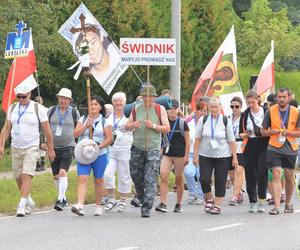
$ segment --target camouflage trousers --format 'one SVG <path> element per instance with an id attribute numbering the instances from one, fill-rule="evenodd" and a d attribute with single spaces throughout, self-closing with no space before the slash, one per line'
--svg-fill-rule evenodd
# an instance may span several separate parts
<path id="1" fill-rule="evenodd" d="M 135 186 L 136 194 L 137 198 L 139 199 L 142 204 L 142 211 L 147 210 L 151 210 L 153 205 L 156 192 L 157 177 L 159 174 L 160 160 L 161 162 L 160 154 L 160 150 L 154 150 L 144 151 L 134 146 L 131 147 L 130 171 L 131 177 Z"/>

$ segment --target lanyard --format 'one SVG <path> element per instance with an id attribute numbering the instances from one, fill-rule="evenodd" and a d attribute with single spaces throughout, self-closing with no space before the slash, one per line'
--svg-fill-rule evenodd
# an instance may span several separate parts
<path id="1" fill-rule="evenodd" d="M 64 114 L 63 116 L 60 111 L 58 106 L 57 105 L 57 110 L 59 118 L 59 124 L 61 127 L 63 123 L 65 118 L 66 118 L 69 112 L 69 107 Z"/>
<path id="2" fill-rule="evenodd" d="M 170 142 L 173 135 L 175 129 L 179 119 L 179 117 L 177 117 L 175 122 L 172 128 L 171 134 L 170 132 L 168 135 L 168 139 Z"/>
<path id="3" fill-rule="evenodd" d="M 235 135 L 239 127 L 239 122 L 237 126 L 233 126 L 233 130 L 234 134 Z M 234 117 L 232 114 L 232 124 L 234 124 Z M 239 119 L 236 120 L 239 121 Z"/>
<path id="4" fill-rule="evenodd" d="M 213 124 L 213 118 L 211 115 L 211 138 L 214 138 L 214 132 L 219 119 L 219 114 L 216 120 L 214 127 Z"/>
<path id="5" fill-rule="evenodd" d="M 24 110 L 20 113 L 20 104 L 19 102 L 18 117 L 19 115 L 17 122 L 18 125 L 20 123 L 20 119 L 23 115 L 27 109 L 30 103 L 27 104 Z"/>
<path id="6" fill-rule="evenodd" d="M 122 116 L 116 123 L 115 120 L 116 122 L 115 116 L 115 112 L 113 113 L 114 125 L 114 131 L 116 129 L 120 121 L 121 121 L 124 116 L 124 113 Z"/>
<path id="7" fill-rule="evenodd" d="M 279 110 L 279 114 L 281 119 L 281 128 L 284 129 L 285 129 L 285 124 L 287 117 L 287 115 L 289 111 L 289 107 L 288 105 L 288 109 L 287 109 L 283 119 L 282 118 L 281 112 Z"/>
<path id="8" fill-rule="evenodd" d="M 194 119 L 195 129 L 197 125 L 197 121 L 196 116 L 195 114 L 193 118 Z"/>

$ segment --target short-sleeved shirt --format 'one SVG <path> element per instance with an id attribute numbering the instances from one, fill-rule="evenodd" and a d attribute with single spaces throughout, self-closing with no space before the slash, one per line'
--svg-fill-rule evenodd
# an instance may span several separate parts
<path id="1" fill-rule="evenodd" d="M 93 127 L 93 139 L 96 143 L 100 144 L 101 143 L 105 140 L 104 132 L 104 128 L 111 126 L 107 121 L 107 119 L 103 118 L 102 114 L 99 114 L 98 118 L 94 120 Z M 84 132 L 79 138 L 79 141 L 83 139 L 85 139 L 89 138 L 89 128 L 87 128 Z M 86 116 L 82 116 L 79 120 L 79 122 L 84 124 L 87 121 Z M 107 154 L 107 149 L 105 148 L 101 149 L 100 148 L 99 155 Z M 102 120 L 102 119 L 104 119 L 104 124 Z"/>
<path id="2" fill-rule="evenodd" d="M 170 145 L 167 153 L 165 152 L 166 150 L 166 148 L 163 149 L 163 155 L 165 155 L 171 157 L 183 157 L 185 156 L 185 152 L 186 146 L 185 139 L 184 135 L 182 135 L 180 127 L 179 120 L 181 118 L 178 118 L 177 124 L 175 119 L 175 121 L 173 121 L 169 120 L 170 126 L 170 131 L 168 134 L 169 139 L 170 141 Z M 189 131 L 189 128 L 186 122 L 184 121 L 183 125 L 184 127 L 184 131 Z M 174 129 L 174 130 L 173 134 L 172 134 L 173 127 Z M 174 126 L 176 122 L 176 127 L 174 127 Z"/>
<path id="3" fill-rule="evenodd" d="M 112 147 L 110 147 L 110 150 L 114 150 L 119 151 L 123 149 L 127 149 L 131 147 L 133 139 L 132 132 L 133 131 L 127 131 L 125 130 L 125 126 L 128 120 L 124 114 L 121 118 L 117 118 L 113 112 L 108 118 L 107 120 L 108 124 L 112 126 L 112 130 L 117 134 L 117 136 L 114 143 Z"/>
<path id="4" fill-rule="evenodd" d="M 254 113 L 250 111 L 249 110 L 249 114 L 247 119 L 246 130 L 249 131 L 254 131 L 253 121 L 251 120 L 250 113 L 253 117 L 253 119 L 256 125 L 261 128 L 262 127 L 262 123 L 264 118 L 264 110 L 261 106 L 259 112 L 255 113 Z M 253 132 L 249 137 L 249 138 L 253 138 L 257 137 Z"/>
<path id="5" fill-rule="evenodd" d="M 231 151 L 229 145 L 230 142 L 235 142 L 235 137 L 233 131 L 232 123 L 230 119 L 227 120 L 227 126 L 226 128 L 223 122 L 223 115 L 219 114 L 218 118 L 212 118 L 210 113 L 206 121 L 203 126 L 203 120 L 204 116 L 200 117 L 196 130 L 195 137 L 201 140 L 198 154 L 205 157 L 216 158 L 222 158 L 231 156 Z M 214 149 L 211 143 L 214 139 L 218 146 Z M 212 127 L 214 132 L 212 136 Z"/>
<path id="6" fill-rule="evenodd" d="M 57 107 L 51 117 L 49 121 L 53 139 L 54 148 L 60 148 L 64 147 L 75 146 L 75 140 L 73 135 L 74 129 L 74 120 L 72 112 L 73 108 L 69 107 L 65 114 L 61 115 L 60 114 L 59 108 Z M 58 136 L 56 132 L 59 125 L 62 129 L 61 135 Z M 78 111 L 76 113 L 76 120 L 78 121 L 80 117 L 80 115 Z M 52 109 L 53 108 L 50 108 L 47 113 L 48 117 Z M 60 122 L 60 116 L 64 119 L 61 119 L 61 125 Z"/>
<path id="7" fill-rule="evenodd" d="M 294 151 L 291 146 L 288 140 L 286 140 L 284 144 L 279 148 L 273 146 L 269 144 L 267 150 L 275 151 L 275 152 L 286 155 L 297 155 L 298 151 Z M 263 126 L 264 129 L 267 129 L 271 127 L 271 120 L 270 113 L 268 110 L 265 114 L 262 126 Z M 281 115 L 281 117 L 284 117 L 286 113 L 287 112 L 289 112 L 290 108 L 286 111 L 280 111 Z M 300 128 L 300 116 L 298 116 L 298 119 L 296 125 L 297 128 Z M 286 119 L 285 124 L 286 129 L 288 126 L 288 119 Z M 289 113 L 286 115 L 289 116 Z"/>
<path id="8" fill-rule="evenodd" d="M 190 153 L 193 153 L 195 137 L 195 134 L 198 121 L 197 120 L 195 116 L 195 114 L 193 117 L 188 120 L 186 118 L 186 121 L 188 125 L 189 129 L 190 141 Z"/>
<path id="9" fill-rule="evenodd" d="M 41 123 L 48 121 L 47 115 L 42 105 L 38 104 L 38 111 L 39 121 L 36 113 L 34 105 L 35 102 L 31 101 L 30 100 L 29 104 L 24 106 L 17 103 L 12 112 L 11 110 L 12 104 L 7 113 L 7 119 L 11 122 L 12 126 L 11 133 L 11 139 L 12 137 L 11 145 L 16 148 L 25 149 L 34 146 L 39 146 L 40 140 L 39 119 Z"/>

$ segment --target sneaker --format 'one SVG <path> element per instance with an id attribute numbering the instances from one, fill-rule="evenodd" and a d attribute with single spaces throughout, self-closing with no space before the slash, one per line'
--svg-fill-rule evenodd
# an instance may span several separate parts
<path id="1" fill-rule="evenodd" d="M 264 213 L 265 211 L 265 204 L 261 202 L 258 202 L 257 208 L 257 212 L 260 213 Z"/>
<path id="2" fill-rule="evenodd" d="M 168 212 L 167 206 L 163 203 L 161 202 L 155 209 L 156 211 L 165 213 Z"/>
<path id="3" fill-rule="evenodd" d="M 150 210 L 142 210 L 141 213 L 141 217 L 144 218 L 149 218 L 150 216 Z"/>
<path id="4" fill-rule="evenodd" d="M 256 203 L 250 203 L 249 210 L 248 211 L 249 213 L 253 213 L 257 212 L 256 205 Z"/>
<path id="5" fill-rule="evenodd" d="M 102 209 L 102 207 L 100 206 L 96 206 L 95 213 L 94 215 L 97 216 L 101 216 L 103 214 Z"/>
<path id="6" fill-rule="evenodd" d="M 239 205 L 238 198 L 234 196 L 233 196 L 229 202 L 229 205 L 232 206 L 238 206 Z"/>
<path id="7" fill-rule="evenodd" d="M 195 198 L 194 204 L 199 205 L 203 205 L 204 204 L 204 200 L 201 198 L 197 198 L 196 200 Z"/>
<path id="8" fill-rule="evenodd" d="M 16 216 L 19 217 L 25 217 L 25 206 L 21 207 L 18 207 L 17 210 Z"/>
<path id="9" fill-rule="evenodd" d="M 190 206 L 191 205 L 194 203 L 195 199 L 196 198 L 192 195 L 189 195 L 187 202 Z"/>
<path id="10" fill-rule="evenodd" d="M 177 203 L 175 206 L 174 210 L 172 211 L 175 213 L 181 213 L 183 210 L 181 204 Z"/>
<path id="11" fill-rule="evenodd" d="M 130 204 L 135 207 L 141 207 L 142 205 L 140 201 L 138 200 L 140 199 L 134 198 L 130 201 Z"/>
<path id="12" fill-rule="evenodd" d="M 26 206 L 27 205 L 31 208 L 29 209 L 33 209 L 35 207 L 35 203 L 33 199 L 32 200 L 31 196 L 29 196 L 26 202 Z"/>
<path id="13" fill-rule="evenodd" d="M 106 205 L 106 204 L 109 200 L 107 196 L 103 196 L 101 201 L 101 205 Z"/>
<path id="14" fill-rule="evenodd" d="M 106 204 L 104 208 L 105 212 L 106 210 L 107 212 L 112 210 L 117 204 L 115 200 L 109 200 Z"/>
<path id="15" fill-rule="evenodd" d="M 118 204 L 118 210 L 116 210 L 120 213 L 124 212 L 126 209 L 126 202 L 124 201 L 120 201 Z"/>
<path id="16" fill-rule="evenodd" d="M 58 211 L 63 211 L 64 207 L 63 202 L 61 200 L 57 200 L 54 206 L 54 210 L 55 209 Z"/>
<path id="17" fill-rule="evenodd" d="M 28 205 L 26 205 L 25 208 L 25 214 L 27 215 L 31 215 L 31 207 Z"/>
<path id="18" fill-rule="evenodd" d="M 76 204 L 72 206 L 71 211 L 79 216 L 83 216 L 85 215 L 85 211 L 83 207 L 79 206 L 79 204 Z"/>

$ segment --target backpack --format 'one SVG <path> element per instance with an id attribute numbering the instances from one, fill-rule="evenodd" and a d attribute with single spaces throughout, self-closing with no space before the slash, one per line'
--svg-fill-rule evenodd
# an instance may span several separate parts
<path id="1" fill-rule="evenodd" d="M 77 121 L 78 123 L 77 118 L 77 110 L 76 108 L 72 108 L 72 116 L 74 123 L 74 129 L 77 125 Z M 52 107 L 51 108 L 51 109 L 48 117 L 49 121 L 50 124 L 50 120 L 55 111 L 57 107 L 57 105 L 56 105 Z"/>
<path id="2" fill-rule="evenodd" d="M 228 117 L 227 116 L 223 116 L 223 123 L 225 127 L 225 134 L 227 138 L 227 133 L 226 133 L 228 121 Z M 208 114 L 207 114 L 203 116 L 202 131 L 203 133 L 203 129 L 204 125 L 208 118 Z"/>

